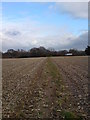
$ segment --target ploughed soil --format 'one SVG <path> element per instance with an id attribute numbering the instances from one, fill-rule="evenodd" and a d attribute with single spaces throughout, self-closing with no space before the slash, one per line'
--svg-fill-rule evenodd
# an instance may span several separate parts
<path id="1" fill-rule="evenodd" d="M 47 119 L 51 118 L 52 120 L 55 119 L 66 119 L 64 120 L 71 119 L 79 119 L 77 120 L 87 119 L 88 107 L 88 103 L 87 99 L 88 95 L 88 80 L 87 76 L 88 72 L 88 61 L 87 57 L 55 57 L 51 58 L 40 58 L 20 59 L 4 59 L 3 62 L 3 77 L 2 84 L 3 82 L 2 90 L 3 88 L 2 97 L 2 113 L 3 118 L 16 118 L 14 119 L 22 118 L 26 119 L 27 118 L 31 118 L 36 119 L 38 118 Z"/>

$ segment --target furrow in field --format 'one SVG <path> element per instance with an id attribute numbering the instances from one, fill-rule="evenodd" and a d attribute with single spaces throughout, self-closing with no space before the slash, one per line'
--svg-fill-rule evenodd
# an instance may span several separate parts
<path id="1" fill-rule="evenodd" d="M 9 73 L 9 76 L 8 74 L 6 78 L 4 75 L 4 72 L 3 74 L 4 78 L 3 76 L 4 80 L 3 78 L 3 113 L 6 113 L 14 109 L 12 108 L 16 106 L 14 105 L 18 103 L 17 102 L 21 100 L 23 95 L 27 92 L 28 88 L 30 88 L 33 81 L 32 80 L 34 79 L 32 79 L 35 74 L 35 71 L 37 71 L 38 67 L 41 66 L 41 65 L 44 61 L 44 59 L 38 59 L 37 61 L 37 59 L 32 62 L 32 60 L 31 62 L 29 58 L 28 60 L 25 60 L 25 64 L 22 64 L 22 67 L 19 68 L 22 68 L 18 70 L 17 64 L 15 68 L 15 69 L 11 75 Z M 21 60 L 23 61 L 19 61 L 23 63 L 24 60 Z M 15 63 L 17 61 L 14 61 L 14 65 Z M 8 70 L 4 68 L 5 71 Z M 13 61 L 14 60 L 10 61 L 13 62 Z M 9 70 L 11 69 L 9 68 L 8 68 Z"/>
<path id="2" fill-rule="evenodd" d="M 79 116 L 80 115 L 86 116 L 86 110 L 87 104 L 86 106 L 87 90 L 87 60 L 86 58 L 78 57 L 69 58 L 69 57 L 66 58 L 62 57 L 56 57 L 54 58 L 41 58 L 35 59 L 37 58 L 31 59 L 11 59 L 9 62 L 9 59 L 3 61 L 3 117 L 20 118 L 43 118 L 41 119 L 48 118 L 56 119 L 58 118 L 60 119 L 66 116 L 68 117 L 68 115 L 74 118 Z"/>
<path id="3" fill-rule="evenodd" d="M 87 114 L 88 109 L 87 111 L 88 106 L 87 102 L 88 92 L 88 76 L 87 78 L 88 72 L 88 59 L 83 57 L 72 57 L 74 58 L 70 57 L 66 57 L 68 58 L 63 57 L 61 58 L 53 58 L 54 63 L 56 64 L 60 71 L 63 77 L 63 79 L 65 82 L 67 87 L 68 87 L 72 94 L 76 102 L 76 104 L 78 108 L 79 111 L 83 111 L 83 113 Z"/>

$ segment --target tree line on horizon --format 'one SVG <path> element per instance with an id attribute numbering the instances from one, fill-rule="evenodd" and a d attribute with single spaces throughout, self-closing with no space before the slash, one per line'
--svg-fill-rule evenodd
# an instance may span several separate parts
<path id="1" fill-rule="evenodd" d="M 55 51 L 53 48 L 47 49 L 43 47 L 35 48 L 29 49 L 31 50 L 26 51 L 22 49 L 15 50 L 13 49 L 8 49 L 7 52 L 3 53 L 4 52 L 0 52 L 0 56 L 2 56 L 2 58 L 22 58 L 37 57 L 42 57 L 57 56 L 66 56 L 71 53 L 72 56 L 81 56 L 90 55 L 90 46 L 86 46 L 88 47 L 84 50 L 80 50 L 74 49 L 67 50 Z"/>

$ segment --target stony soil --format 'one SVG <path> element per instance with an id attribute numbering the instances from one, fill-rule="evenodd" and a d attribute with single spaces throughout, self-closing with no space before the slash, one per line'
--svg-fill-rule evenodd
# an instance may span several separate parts
<path id="1" fill-rule="evenodd" d="M 81 113 L 83 113 L 83 115 L 87 116 L 88 110 L 88 57 L 64 57 L 60 58 L 53 58 L 54 63 L 56 64 L 59 69 L 59 70 L 62 75 L 63 80 L 65 83 L 70 92 L 71 92 L 72 97 L 71 101 L 72 100 L 77 108 L 76 110 Z M 74 101 L 73 100 L 74 98 Z"/>
<path id="2" fill-rule="evenodd" d="M 77 118 L 81 120 L 83 118 L 87 118 L 87 102 L 88 86 L 87 88 L 88 80 L 87 76 L 88 70 L 88 61 L 87 57 L 58 57 L 59 58 L 55 57 L 51 58 L 40 58 L 20 59 L 4 59 L 3 62 L 3 87 L 2 85 L 3 91 L 3 97 L 2 95 L 3 104 L 2 106 L 3 118 L 17 118 L 15 119 L 22 118 L 42 118 L 42 119 L 46 118 L 59 119 L 64 118 L 62 119 L 73 118 Z"/>

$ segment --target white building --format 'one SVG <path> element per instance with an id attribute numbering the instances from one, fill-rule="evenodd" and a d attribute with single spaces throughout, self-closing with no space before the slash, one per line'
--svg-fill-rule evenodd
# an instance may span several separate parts
<path id="1" fill-rule="evenodd" d="M 74 54 L 70 53 L 68 53 L 64 55 L 68 56 L 72 56 Z"/>

